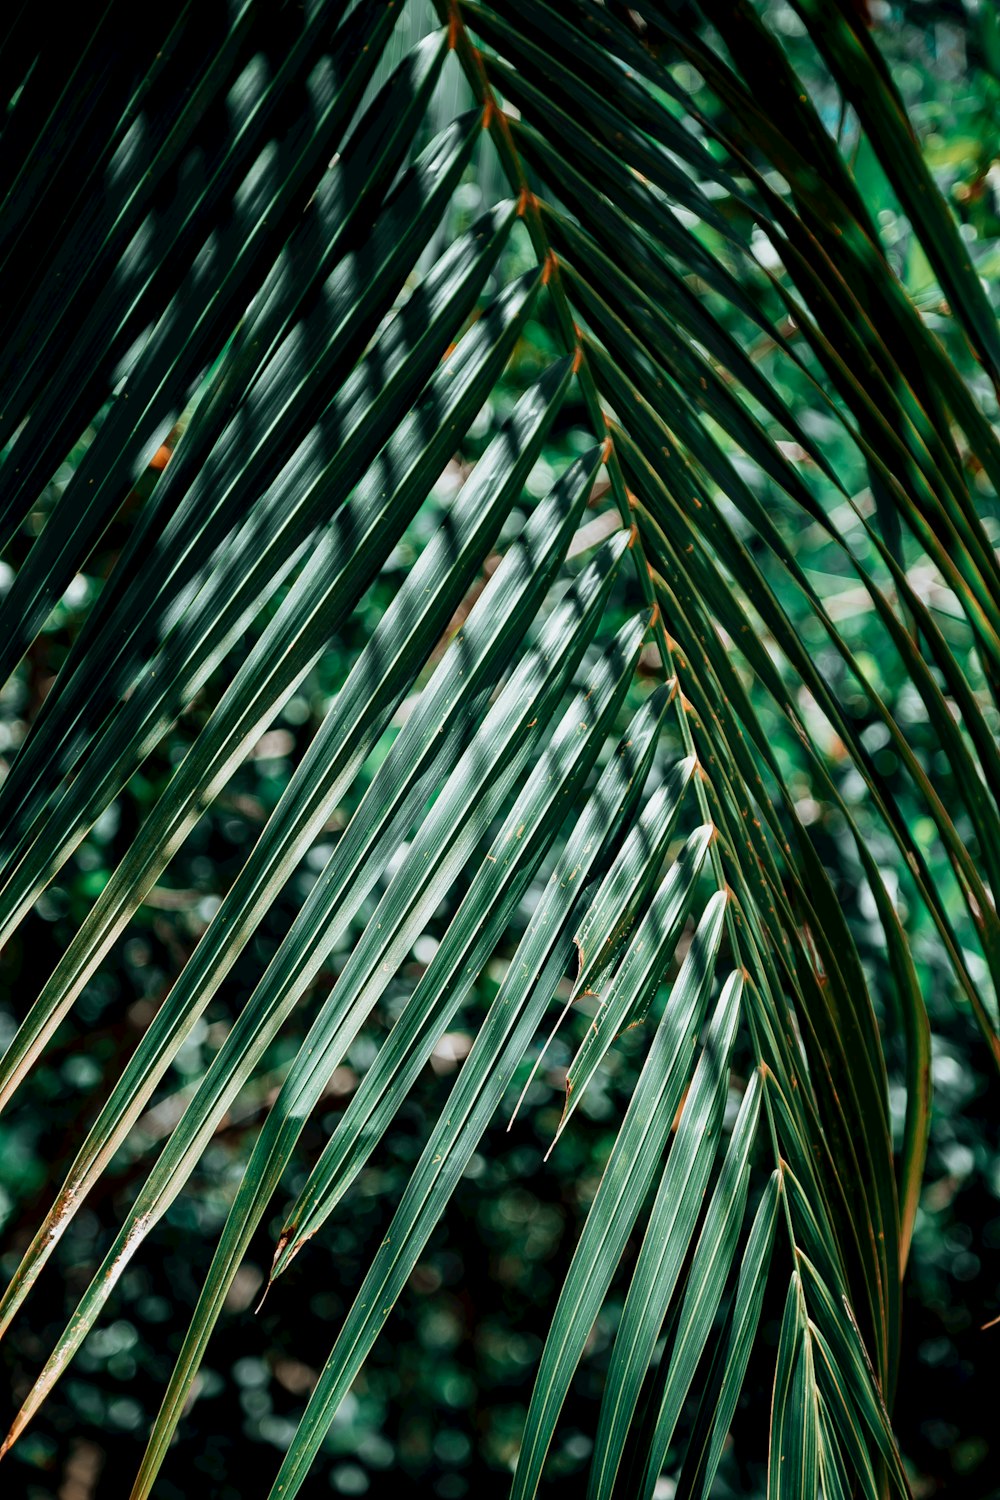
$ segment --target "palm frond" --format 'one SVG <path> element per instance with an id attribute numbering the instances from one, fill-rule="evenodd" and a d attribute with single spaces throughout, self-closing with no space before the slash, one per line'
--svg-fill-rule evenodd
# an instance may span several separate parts
<path id="1" fill-rule="evenodd" d="M 644 1223 L 608 1368 L 587 1493 L 651 1495 L 668 1465 L 686 1496 L 708 1496 L 757 1338 L 767 1288 L 787 1289 L 773 1375 L 768 1496 L 909 1493 L 889 1414 L 899 1371 L 901 1288 L 923 1171 L 929 1121 L 929 1019 L 889 865 L 932 924 L 962 997 L 998 1060 L 1000 572 L 973 476 L 1000 479 L 993 393 L 1000 380 L 1000 340 L 988 299 L 876 45 L 846 0 L 792 0 L 825 66 L 885 173 L 947 301 L 932 326 L 896 275 L 850 168 L 766 19 L 746 0 L 606 5 L 593 0 L 445 0 L 401 58 L 394 31 L 405 5 L 250 3 L 140 23 L 117 2 L 67 40 L 48 36 L 26 8 L 9 36 L 0 264 L 11 296 L 0 363 L 0 539 L 24 553 L 0 612 L 0 675 L 8 679 L 122 508 L 134 510 L 125 544 L 0 786 L 0 930 L 6 940 L 195 699 L 206 704 L 196 734 L 25 1015 L 0 1067 L 0 1102 L 15 1095 L 213 800 L 378 581 L 535 322 L 556 351 L 503 420 L 371 631 L 237 876 L 97 1114 L 0 1303 L 6 1330 L 67 1231 L 336 809 L 353 809 L 324 866 L 193 1090 L 9 1430 L 8 1449 L 60 1378 L 290 1016 L 303 1008 L 338 944 L 351 952 L 309 1018 L 250 1153 L 152 1432 L 133 1498 L 150 1494 L 234 1281 L 326 1086 L 446 896 L 455 900 L 445 931 L 342 1117 L 281 1216 L 272 1282 L 338 1207 L 494 954 L 512 944 L 503 979 L 332 1345 L 270 1494 L 294 1496 L 471 1158 L 537 1044 L 597 996 L 568 1071 L 561 1137 L 620 1034 L 644 1018 L 651 1038 L 558 1299 L 540 1359 L 512 1485 L 517 1500 L 537 1494 L 565 1398 L 638 1225 Z M 950 769 L 943 787 L 808 567 L 807 536 L 821 536 L 860 590 Z M 837 812 L 870 893 L 887 971 L 874 986 L 802 808 L 804 787 Z M 588 446 L 533 499 L 528 479 L 569 408 L 584 415 Z M 881 1019 L 891 1006 L 901 1030 L 907 1114 L 895 1152 Z M 502 194 L 471 223 L 460 194 L 471 173 L 503 177 Z M 935 867 L 899 800 L 900 777 L 934 833 Z M 947 629 L 913 576 L 929 567 L 955 612 Z M 896 760 L 892 777 L 847 700 L 857 698 Z M 503 555 L 482 589 L 476 581 L 494 547 Z"/>

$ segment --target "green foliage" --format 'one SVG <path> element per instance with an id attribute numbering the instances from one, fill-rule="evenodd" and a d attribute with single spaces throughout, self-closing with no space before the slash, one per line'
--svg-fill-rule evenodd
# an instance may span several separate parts
<path id="1" fill-rule="evenodd" d="M 995 143 L 985 100 L 924 150 L 916 67 L 854 0 L 649 0 L 627 7 L 590 0 L 288 5 L 252 0 L 149 20 L 118 3 L 53 37 L 26 7 L 8 24 L 1 250 L 10 298 L 2 365 L 0 536 L 11 560 L 0 652 L 18 738 L 0 789 L 0 920 L 17 1021 L 0 1068 L 12 1197 L 28 1205 L 0 1308 L 0 1332 L 15 1340 L 56 1272 L 73 1299 L 49 1339 L 28 1344 L 4 1463 L 29 1469 L 43 1407 L 122 1323 L 102 1323 L 166 1234 L 191 1238 L 191 1261 L 163 1289 L 192 1318 L 158 1352 L 156 1416 L 131 1494 L 170 1482 L 172 1440 L 202 1418 L 211 1354 L 263 1260 L 277 1321 L 310 1346 L 266 1439 L 283 1454 L 271 1496 L 306 1493 L 358 1396 L 375 1389 L 382 1332 L 434 1265 L 434 1235 L 487 1165 L 499 1118 L 551 1144 L 582 1180 L 564 1256 L 543 1226 L 545 1341 L 500 1363 L 526 1401 L 499 1421 L 489 1461 L 525 1500 L 568 1472 L 559 1432 L 599 1343 L 589 1495 L 709 1495 L 743 1398 L 757 1426 L 729 1488 L 777 1497 L 909 1494 L 893 1411 L 904 1370 L 903 1270 L 919 1237 L 931 1125 L 931 1027 L 999 1059 L 1000 881 L 999 335 L 991 296 Z M 54 1185 L 39 1165 L 38 1110 L 50 1095 L 66 1134 Z M 988 14 L 968 33 L 988 97 L 996 97 L 997 37 Z M 325 1238 L 337 1291 L 301 1319 Z M 505 1309 L 474 1302 L 473 1317 L 504 1329 Z M 529 1146 L 509 1174 L 550 1171 Z M 414 1344 L 392 1334 L 400 1382 Z M 75 1278 L 65 1252 L 91 1236 Z"/>

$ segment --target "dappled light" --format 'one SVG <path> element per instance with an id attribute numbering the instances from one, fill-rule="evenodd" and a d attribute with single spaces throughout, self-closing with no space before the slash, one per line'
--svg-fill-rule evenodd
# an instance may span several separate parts
<path id="1" fill-rule="evenodd" d="M 310 0 L 188 4 L 146 17 L 116 0 L 96 14 L 44 20 L 26 5 L 4 22 L 0 357 L 0 1156 L 0 1351 L 9 1380 L 0 1469 L 27 1498 L 392 1494 L 831 1500 L 986 1495 L 997 1442 L 976 1395 L 988 1356 L 966 1336 L 997 1317 L 996 1065 L 1000 1062 L 1000 475 L 997 173 L 1000 34 L 985 7 L 820 0 Z"/>

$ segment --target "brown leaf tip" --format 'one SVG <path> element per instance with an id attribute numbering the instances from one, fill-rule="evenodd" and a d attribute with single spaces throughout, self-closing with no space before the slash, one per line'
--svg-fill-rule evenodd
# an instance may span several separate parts
<path id="1" fill-rule="evenodd" d="M 293 1223 L 282 1230 L 276 1245 L 272 1261 L 272 1273 L 279 1260 L 286 1248 L 292 1240 L 297 1230 L 297 1225 Z"/>
<path id="2" fill-rule="evenodd" d="M 582 977 L 584 970 L 584 948 L 578 937 L 574 936 L 573 942 L 576 949 L 577 963 L 577 982 Z"/>

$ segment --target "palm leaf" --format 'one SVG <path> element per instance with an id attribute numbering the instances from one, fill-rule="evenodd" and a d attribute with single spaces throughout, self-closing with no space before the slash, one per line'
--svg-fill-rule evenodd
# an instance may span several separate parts
<path id="1" fill-rule="evenodd" d="M 132 1493 L 150 1493 L 249 1244 L 271 1210 L 311 1112 L 444 898 L 454 898 L 443 936 L 340 1122 L 282 1214 L 272 1280 L 335 1212 L 460 1009 L 474 1014 L 475 1040 L 345 1316 L 270 1493 L 293 1496 L 527 1055 L 597 997 L 567 1075 L 561 1137 L 621 1033 L 644 1019 L 651 1038 L 551 1319 L 512 1482 L 518 1500 L 538 1493 L 564 1401 L 616 1278 L 626 1282 L 591 1463 L 590 1494 L 653 1493 L 663 1468 L 677 1469 L 683 1495 L 709 1494 L 751 1359 L 768 1286 L 788 1287 L 773 1371 L 768 1495 L 908 1492 L 890 1415 L 898 1375 L 902 1278 L 916 1213 L 929 1125 L 929 1019 L 886 860 L 930 923 L 980 1031 L 998 1060 L 1000 573 L 971 476 L 1000 480 L 1000 452 L 983 387 L 1000 379 L 1000 341 L 987 299 L 876 45 L 845 0 L 796 0 L 795 8 L 900 201 L 951 310 L 945 343 L 895 275 L 854 176 L 776 34 L 748 0 L 619 7 L 581 0 L 377 6 L 252 0 L 205 25 L 192 5 L 142 31 L 118 4 L 55 39 L 24 9 L 7 38 L 0 261 L 11 297 L 0 364 L 0 536 L 21 562 L 0 610 L 0 675 L 9 679 L 103 536 L 139 497 L 124 546 L 0 786 L 0 931 L 8 941 L 99 819 L 202 694 L 199 729 L 27 1011 L 0 1067 L 0 1101 L 14 1097 L 226 782 L 419 527 L 435 483 L 499 388 L 533 321 L 556 352 L 503 420 L 352 664 L 232 885 L 100 1110 L 1 1300 L 5 1330 L 238 961 L 257 963 L 253 991 L 183 1104 L 123 1223 L 13 1421 L 5 1452 L 42 1405 L 292 1014 L 301 1013 L 338 943 L 351 952 L 302 1032 L 249 1155 Z M 878 642 L 911 686 L 950 773 L 942 788 L 809 568 L 808 535 L 820 535 L 866 596 Z M 803 786 L 840 816 L 872 899 L 888 973 L 874 986 L 801 807 Z M 325 866 L 265 964 L 252 943 L 336 810 L 351 812 Z M 585 420 L 587 447 L 535 496 L 528 480 L 571 408 Z M 892 1005 L 900 1016 L 907 1117 L 895 1152 L 881 1019 Z M 913 581 L 916 565 L 932 569 L 955 607 L 948 628 Z M 459 204 L 472 173 L 504 186 L 472 224 Z M 846 704 L 856 694 L 896 758 L 892 777 Z M 498 993 L 480 1014 L 477 979 L 505 945 L 512 950 Z M 934 833 L 934 864 L 900 800 L 900 781 Z M 504 555 L 481 591 L 475 580 L 494 547 Z M 641 1220 L 646 1228 L 627 1277 L 621 1266 Z M 681 64 L 701 79 L 696 99 L 677 80 Z M 72 452 L 72 475 L 57 493 L 49 481 Z"/>

